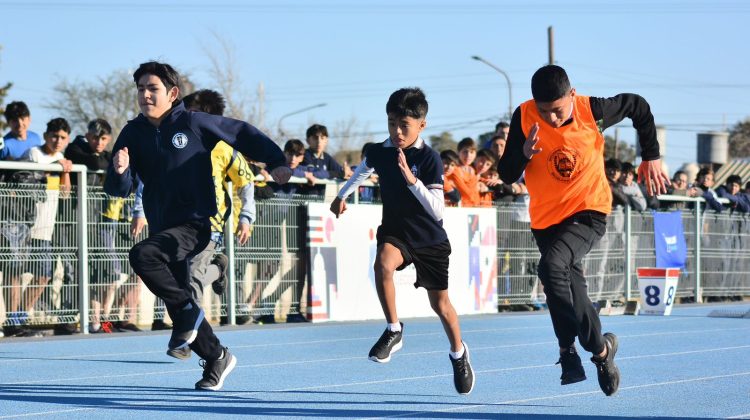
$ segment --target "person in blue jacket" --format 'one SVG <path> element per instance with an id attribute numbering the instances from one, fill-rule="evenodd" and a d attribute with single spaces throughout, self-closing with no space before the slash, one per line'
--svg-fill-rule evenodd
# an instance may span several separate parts
<path id="1" fill-rule="evenodd" d="M 104 189 L 110 195 L 124 197 L 129 196 L 137 176 L 143 184 L 143 207 L 149 226 L 149 237 L 134 246 L 129 253 L 129 260 L 134 270 L 153 293 L 164 301 L 174 325 L 168 349 L 181 349 L 188 346 L 202 358 L 203 378 L 195 384 L 196 389 L 217 391 L 222 388 L 225 379 L 236 365 L 236 359 L 214 334 L 201 309 L 191 297 L 189 289 L 189 260 L 203 250 L 210 240 L 210 217 L 217 213 L 210 154 L 217 142 L 222 140 L 251 158 L 266 163 L 275 182 L 285 184 L 291 175 L 281 149 L 262 132 L 245 122 L 207 113 L 187 111 L 180 98 L 179 73 L 169 64 L 153 62 L 142 63 L 134 73 L 140 114 L 123 128 L 112 151 L 112 163 L 109 167 Z"/>

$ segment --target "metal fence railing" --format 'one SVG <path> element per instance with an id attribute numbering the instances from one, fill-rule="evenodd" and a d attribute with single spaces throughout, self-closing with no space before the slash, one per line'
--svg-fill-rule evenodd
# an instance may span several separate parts
<path id="1" fill-rule="evenodd" d="M 0 182 L 0 270 L 2 274 L 0 308 L 0 324 L 5 326 L 77 323 L 85 334 L 90 323 L 99 321 L 128 322 L 143 325 L 166 316 L 163 304 L 154 298 L 133 272 L 128 262 L 128 251 L 140 238 L 130 238 L 130 208 L 133 200 L 108 197 L 99 185 L 89 185 L 87 176 L 77 176 L 77 183 L 69 194 L 49 189 L 44 183 Z M 234 240 L 225 242 L 230 263 L 228 292 L 217 298 L 209 289 L 203 301 L 209 320 L 235 324 L 251 317 L 304 313 L 306 304 L 307 253 L 306 238 L 306 203 L 325 200 L 329 193 L 308 195 L 282 195 L 257 201 L 257 219 L 249 243 L 240 247 Z M 681 199 L 694 207 L 683 211 L 684 232 L 688 248 L 688 263 L 680 279 L 677 296 L 702 301 L 704 297 L 747 296 L 750 292 L 750 222 L 747 215 L 703 211 L 699 199 Z M 592 299 L 627 299 L 637 296 L 636 267 L 655 265 L 653 218 L 652 212 L 633 212 L 627 209 L 614 211 L 608 218 L 607 233 L 583 261 Z M 530 230 L 525 204 L 497 204 L 498 303 L 502 305 L 543 303 L 545 298 L 536 273 L 539 254 Z M 0 162 L 0 170 L 51 172 L 60 171 L 60 166 L 29 163 Z M 75 172 L 83 174 L 86 167 L 74 165 Z M 337 191 L 338 184 L 329 181 L 331 191 Z"/>

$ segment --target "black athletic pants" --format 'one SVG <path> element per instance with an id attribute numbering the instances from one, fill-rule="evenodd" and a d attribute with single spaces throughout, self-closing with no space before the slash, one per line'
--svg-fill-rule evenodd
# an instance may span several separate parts
<path id="1" fill-rule="evenodd" d="M 203 221 L 193 221 L 161 231 L 138 243 L 130 250 L 129 259 L 134 271 L 142 278 L 143 282 L 153 294 L 162 299 L 170 316 L 174 321 L 176 312 L 183 308 L 189 302 L 196 304 L 191 298 L 189 285 L 190 279 L 189 260 L 206 248 L 210 238 L 210 224 L 207 219 Z M 204 360 L 216 360 L 221 356 L 222 348 L 209 323 L 204 319 L 199 328 L 197 338 L 189 347 Z"/>
<path id="2" fill-rule="evenodd" d="M 582 259 L 606 232 L 606 215 L 592 211 L 582 211 L 546 229 L 531 229 L 541 253 L 538 269 L 538 275 L 543 285 L 554 330 L 561 348 L 567 348 L 573 344 L 577 335 L 581 345 L 585 350 L 597 354 L 604 350 L 604 344 L 599 316 L 587 294 L 587 285 L 583 274 Z"/>

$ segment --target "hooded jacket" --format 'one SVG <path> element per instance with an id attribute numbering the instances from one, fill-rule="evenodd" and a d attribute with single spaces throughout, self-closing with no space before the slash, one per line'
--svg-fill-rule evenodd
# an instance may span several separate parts
<path id="1" fill-rule="evenodd" d="M 279 147 L 266 135 L 248 123 L 230 118 L 199 112 L 187 111 L 182 102 L 178 102 L 156 128 L 143 114 L 128 122 L 119 135 L 112 152 L 113 157 L 122 148 L 127 147 L 131 163 L 122 175 L 118 175 L 110 164 L 104 187 L 105 193 L 126 198 L 131 192 L 137 176 L 143 183 L 143 206 L 151 234 L 195 220 L 206 220 L 217 213 L 214 183 L 212 177 L 211 152 L 218 141 L 222 140 L 253 160 L 267 163 L 269 170 L 286 164 L 285 156 Z"/>

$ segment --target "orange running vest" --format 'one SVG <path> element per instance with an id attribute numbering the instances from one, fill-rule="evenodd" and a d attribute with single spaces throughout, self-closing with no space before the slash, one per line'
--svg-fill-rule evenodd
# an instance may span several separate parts
<path id="1" fill-rule="evenodd" d="M 525 180 L 529 192 L 530 204 L 531 227 L 535 229 L 543 229 L 559 223 L 574 214 L 586 210 L 592 210 L 607 214 L 611 212 L 612 196 L 604 168 L 604 148 L 605 142 L 591 111 L 589 97 L 575 95 L 572 122 L 559 128 L 554 128 L 542 119 L 533 99 L 521 104 L 521 122 L 523 133 L 527 138 L 534 123 L 539 123 L 537 148 L 541 148 L 541 152 L 531 158 L 525 169 Z"/>

